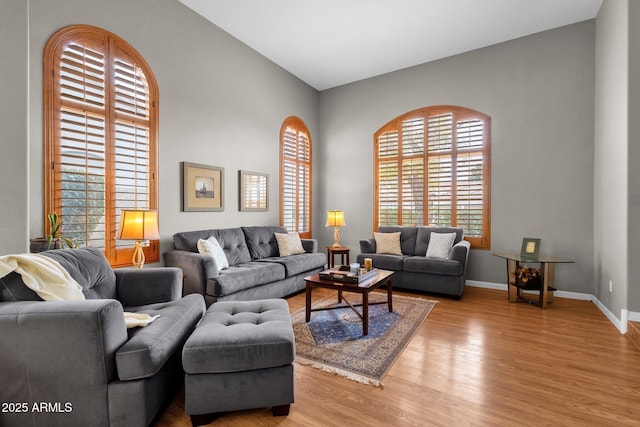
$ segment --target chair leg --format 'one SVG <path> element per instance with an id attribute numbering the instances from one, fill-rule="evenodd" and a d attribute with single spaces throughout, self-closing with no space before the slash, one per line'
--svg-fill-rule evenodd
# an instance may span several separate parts
<path id="1" fill-rule="evenodd" d="M 273 416 L 287 416 L 289 413 L 290 408 L 290 404 L 286 404 L 286 405 L 273 406 L 272 409 Z"/>

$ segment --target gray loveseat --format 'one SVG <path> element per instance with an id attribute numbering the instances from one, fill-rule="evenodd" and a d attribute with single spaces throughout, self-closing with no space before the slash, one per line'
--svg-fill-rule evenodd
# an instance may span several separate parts
<path id="1" fill-rule="evenodd" d="M 176 233 L 173 237 L 174 249 L 164 253 L 165 265 L 182 268 L 184 275 L 184 294 L 196 293 L 204 295 L 207 306 L 216 301 L 231 300 L 253 300 L 283 297 L 301 290 L 305 287 L 304 277 L 322 271 L 326 263 L 326 254 L 317 252 L 317 241 L 313 239 L 301 239 L 305 253 L 281 257 L 274 233 L 287 233 L 286 228 L 273 226 L 253 226 L 236 228 L 201 230 Z M 219 270 L 212 257 L 198 252 L 197 245 L 199 239 L 207 240 L 211 236 L 215 237 L 223 249 L 230 267 Z"/>
<path id="2" fill-rule="evenodd" d="M 180 388 L 182 378 L 181 353 L 183 345 L 205 312 L 205 305 L 201 295 L 189 295 L 182 298 L 182 272 L 176 268 L 121 269 L 112 270 L 101 251 L 93 248 L 54 250 L 40 253 L 59 262 L 81 286 L 86 301 L 44 301 L 24 284 L 20 275 L 15 271 L 0 279 L 0 392 L 0 402 L 15 405 L 0 412 L 0 426 L 68 426 L 73 427 L 148 426 Z M 123 311 L 161 316 L 145 327 L 126 329 Z"/>
<path id="3" fill-rule="evenodd" d="M 402 255 L 376 253 L 376 242 L 374 238 L 360 240 L 360 253 L 357 257 L 357 261 L 362 265 L 365 258 L 371 258 L 373 267 L 394 271 L 393 282 L 394 287 L 451 295 L 458 298 L 463 294 L 465 285 L 466 269 L 470 246 L 469 242 L 463 240 L 463 230 L 459 228 L 441 227 L 401 227 L 388 226 L 379 228 L 379 233 L 391 233 L 400 232 L 400 242 Z M 432 232 L 439 233 L 456 233 L 453 245 L 447 258 L 426 258 L 426 254 Z"/>

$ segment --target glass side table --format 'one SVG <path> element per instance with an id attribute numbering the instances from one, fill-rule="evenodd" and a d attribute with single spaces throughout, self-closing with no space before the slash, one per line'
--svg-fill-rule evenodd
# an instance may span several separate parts
<path id="1" fill-rule="evenodd" d="M 524 257 L 519 254 L 513 253 L 493 253 L 493 255 L 507 260 L 508 289 L 508 297 L 510 302 L 520 302 L 522 301 L 534 304 L 542 308 L 546 308 L 548 304 L 553 302 L 553 293 L 556 289 L 554 279 L 556 264 L 567 263 L 574 263 L 571 259 L 542 255 L 535 257 Z M 540 265 L 540 275 L 539 280 L 529 280 L 525 282 L 516 278 L 516 273 L 523 265 L 532 263 Z M 539 295 L 537 300 L 527 295 L 525 291 L 539 291 Z"/>

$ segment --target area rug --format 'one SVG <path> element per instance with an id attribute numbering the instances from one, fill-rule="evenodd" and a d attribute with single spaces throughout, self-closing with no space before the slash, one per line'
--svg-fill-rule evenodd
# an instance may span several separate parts
<path id="1" fill-rule="evenodd" d="M 362 333 L 362 321 L 349 307 L 326 311 L 312 312 L 310 323 L 305 323 L 305 309 L 299 310 L 292 315 L 296 350 L 296 362 L 367 384 L 383 386 L 381 381 L 436 304 L 436 301 L 393 295 L 393 312 L 389 313 L 387 304 L 369 305 L 369 333 L 366 337 Z M 323 307 L 337 304 L 337 296 L 331 296 L 314 303 L 312 307 Z M 386 301 L 386 293 L 373 292 L 370 296 L 370 302 Z M 346 294 L 350 302 L 359 296 Z"/>

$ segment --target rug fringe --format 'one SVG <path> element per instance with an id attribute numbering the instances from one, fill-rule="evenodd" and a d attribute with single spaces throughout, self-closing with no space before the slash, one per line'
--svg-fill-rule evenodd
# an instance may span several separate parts
<path id="1" fill-rule="evenodd" d="M 330 366 L 310 360 L 297 356 L 296 358 L 296 362 L 304 366 L 309 366 L 326 372 L 335 374 L 363 384 L 373 385 L 374 387 L 384 388 L 384 387 L 381 381 L 368 377 Z"/>

